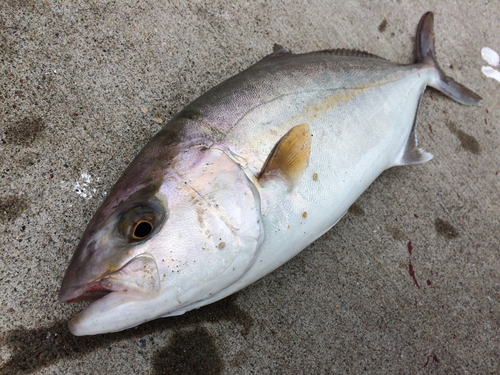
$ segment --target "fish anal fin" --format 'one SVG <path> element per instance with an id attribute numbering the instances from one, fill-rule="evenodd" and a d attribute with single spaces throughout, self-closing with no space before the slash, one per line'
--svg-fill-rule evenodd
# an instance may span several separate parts
<path id="1" fill-rule="evenodd" d="M 258 177 L 259 183 L 264 183 L 268 180 L 276 177 L 284 179 L 291 186 L 295 184 L 300 178 L 303 172 L 307 167 L 309 163 L 309 158 L 311 150 L 311 144 L 312 138 L 310 128 L 307 122 L 294 127 L 283 136 L 277 143 L 269 155 Z"/>
<path id="2" fill-rule="evenodd" d="M 417 118 L 418 108 L 420 104 L 420 100 L 416 112 L 412 128 L 408 138 L 405 146 L 401 153 L 401 154 L 396 163 L 394 163 L 395 166 L 400 165 L 409 165 L 423 163 L 428 161 L 432 159 L 433 155 L 429 153 L 418 147 L 418 142 L 416 129 L 417 123 Z"/>
<path id="3" fill-rule="evenodd" d="M 421 148 L 415 147 L 408 147 L 408 143 L 404 153 L 396 165 L 407 165 L 418 164 L 426 162 L 432 159 L 433 155 L 425 151 Z"/>

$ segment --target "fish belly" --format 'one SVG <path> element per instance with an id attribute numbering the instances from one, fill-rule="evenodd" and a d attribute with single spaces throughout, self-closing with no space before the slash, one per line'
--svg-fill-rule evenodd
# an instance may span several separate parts
<path id="1" fill-rule="evenodd" d="M 235 288 L 240 289 L 252 283 L 283 264 L 336 224 L 354 202 L 384 170 L 396 164 L 405 146 L 415 119 L 420 99 L 428 81 L 436 74 L 431 69 L 416 72 L 400 80 L 370 87 L 366 89 L 353 89 L 318 92 L 289 98 L 261 112 L 285 113 L 284 108 L 296 108 L 295 112 L 287 118 L 276 119 L 276 125 L 260 137 L 254 137 L 261 142 L 272 139 L 272 132 L 285 133 L 290 127 L 307 122 L 311 128 L 312 142 L 309 163 L 299 183 L 290 189 L 279 180 L 260 187 L 265 234 L 265 239 L 253 266 Z M 263 149 L 272 148 L 271 141 Z"/>

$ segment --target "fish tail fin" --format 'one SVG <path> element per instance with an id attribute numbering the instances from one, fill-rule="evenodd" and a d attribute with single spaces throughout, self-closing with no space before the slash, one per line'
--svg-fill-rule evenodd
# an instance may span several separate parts
<path id="1" fill-rule="evenodd" d="M 427 12 L 422 17 L 419 23 L 417 31 L 417 62 L 435 67 L 438 73 L 438 78 L 430 82 L 429 85 L 462 104 L 467 105 L 480 105 L 482 98 L 466 87 L 446 75 L 439 66 L 435 54 L 433 24 L 433 12 Z"/>

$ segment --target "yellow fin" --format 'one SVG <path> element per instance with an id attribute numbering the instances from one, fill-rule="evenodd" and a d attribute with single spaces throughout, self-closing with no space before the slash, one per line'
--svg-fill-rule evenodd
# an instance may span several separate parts
<path id="1" fill-rule="evenodd" d="M 294 127 L 281 138 L 275 146 L 268 157 L 261 171 L 258 176 L 258 181 L 263 182 L 274 177 L 280 177 L 284 179 L 291 185 L 295 184 L 300 178 L 308 165 L 311 148 L 311 140 L 312 140 L 310 128 L 307 122 Z"/>

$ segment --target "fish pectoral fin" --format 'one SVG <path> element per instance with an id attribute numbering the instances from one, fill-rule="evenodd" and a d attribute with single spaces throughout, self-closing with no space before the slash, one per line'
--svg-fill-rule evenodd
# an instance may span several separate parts
<path id="1" fill-rule="evenodd" d="M 308 166 L 311 149 L 311 144 L 312 138 L 310 128 L 307 122 L 294 127 L 279 140 L 269 155 L 258 177 L 259 183 L 264 183 L 268 180 L 276 177 L 285 179 L 291 185 L 295 184 L 300 178 L 303 172 Z"/>
<path id="2" fill-rule="evenodd" d="M 408 138 L 406 144 L 401 153 L 399 158 L 394 164 L 394 166 L 403 165 L 409 165 L 423 163 L 428 161 L 432 159 L 433 155 L 429 153 L 418 147 L 418 142 L 416 129 L 417 123 L 417 116 L 421 98 L 420 99 L 417 108 L 412 128 Z"/>

